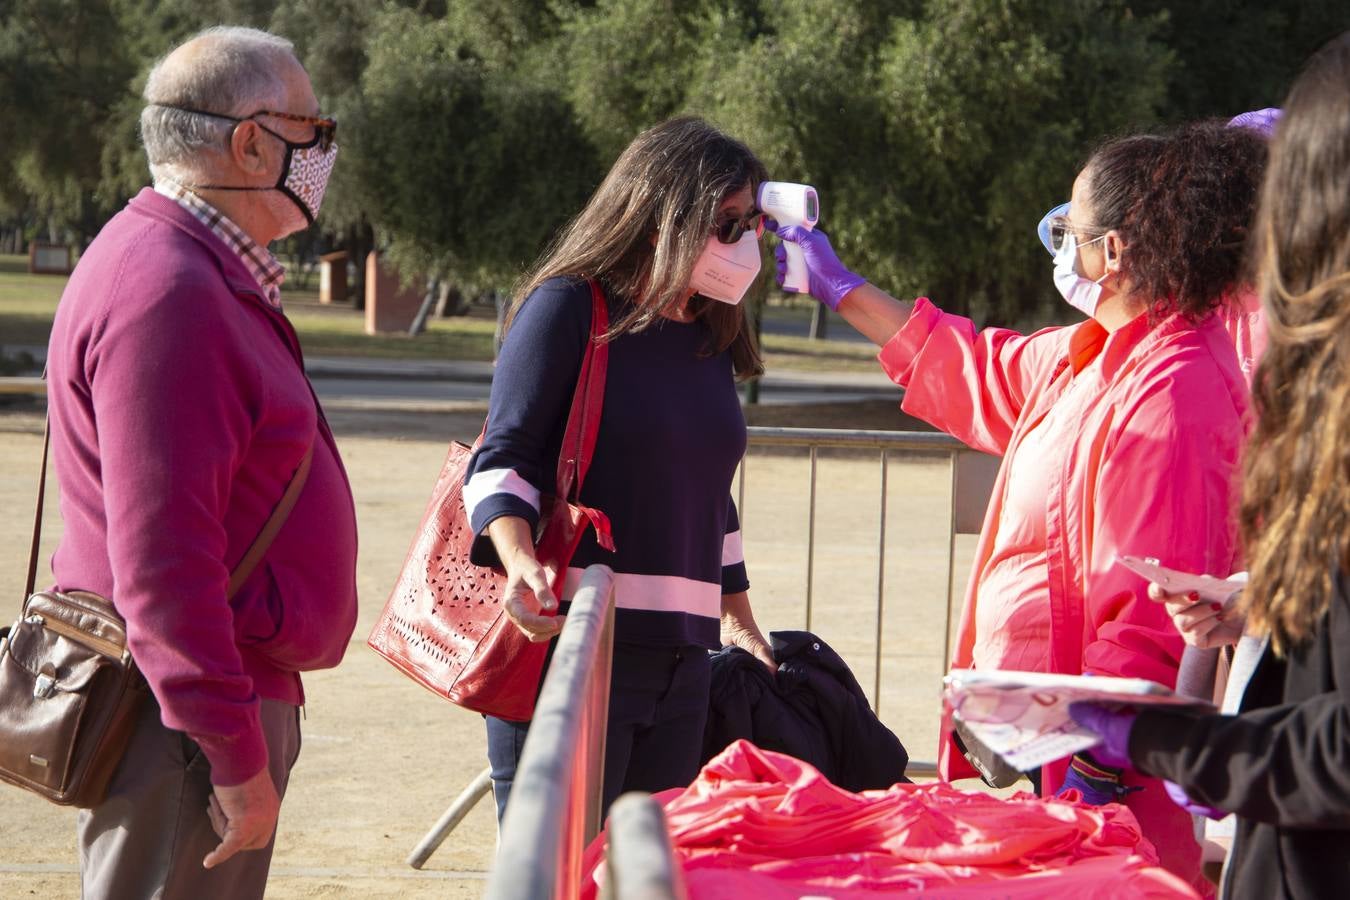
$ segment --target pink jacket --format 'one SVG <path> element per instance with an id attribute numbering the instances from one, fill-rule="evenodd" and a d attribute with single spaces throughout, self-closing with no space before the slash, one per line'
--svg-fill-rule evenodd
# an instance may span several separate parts
<path id="1" fill-rule="evenodd" d="M 971 666 L 980 573 L 990 555 L 1005 493 L 1009 464 L 1021 441 L 1067 388 L 1071 377 L 1100 355 L 1101 366 L 1083 374 L 1096 396 L 1062 454 L 1044 460 L 1050 471 L 1046 535 L 1049 570 L 1050 650 L 1046 671 L 1146 678 L 1172 686 L 1184 644 L 1161 605 L 1147 600 L 1146 581 L 1114 562 L 1118 555 L 1156 556 L 1173 568 L 1195 572 L 1231 572 L 1238 559 L 1235 508 L 1239 459 L 1249 420 L 1247 388 L 1223 322 L 1215 315 L 1198 324 L 1174 315 L 1151 327 L 1145 314 L 1111 335 L 1093 320 L 1025 336 L 1002 328 L 977 331 L 969 320 L 944 313 L 921 298 L 904 328 L 880 351 L 879 360 L 894 382 L 906 389 L 903 408 L 982 451 L 1004 456 L 978 545 L 954 649 L 954 668 Z M 1147 789 L 1128 800 L 1168 864 L 1172 827 L 1189 834 L 1189 819 L 1164 796 L 1156 780 L 1138 779 Z M 944 736 L 939 759 L 944 778 L 973 777 L 975 773 Z M 1063 770 L 1046 772 L 1046 791 L 1059 788 Z M 1170 868 L 1190 878 L 1192 861 L 1173 859 Z M 1178 832 L 1179 843 L 1193 847 L 1195 842 Z"/>

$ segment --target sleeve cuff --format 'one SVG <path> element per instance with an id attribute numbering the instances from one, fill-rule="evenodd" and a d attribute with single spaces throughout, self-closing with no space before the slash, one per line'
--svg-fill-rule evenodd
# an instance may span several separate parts
<path id="1" fill-rule="evenodd" d="M 733 594 L 747 591 L 750 586 L 744 561 L 722 566 L 722 594 Z"/>
<path id="2" fill-rule="evenodd" d="M 518 517 L 525 520 L 533 531 L 539 520 L 539 512 L 525 500 L 510 494 L 496 494 L 485 499 L 475 508 L 471 522 L 474 539 L 470 552 L 470 563 L 486 567 L 500 567 L 501 563 L 494 546 L 486 533 L 488 526 L 497 519 L 506 516 Z"/>
<path id="3" fill-rule="evenodd" d="M 942 317 L 943 313 L 926 298 L 921 297 L 916 300 L 909 318 L 904 325 L 880 351 L 877 358 L 888 377 L 900 387 L 907 387 L 912 375 L 913 365 L 915 360 Z"/>
<path id="4" fill-rule="evenodd" d="M 258 711 L 255 705 L 250 725 L 244 733 L 230 737 L 189 735 L 199 746 L 210 764 L 210 779 L 213 786 L 230 787 L 243 783 L 265 769 L 268 764 L 269 754 Z"/>

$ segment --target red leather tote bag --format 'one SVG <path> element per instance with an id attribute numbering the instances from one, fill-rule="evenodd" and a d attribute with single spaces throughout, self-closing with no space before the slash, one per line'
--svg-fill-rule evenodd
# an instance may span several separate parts
<path id="1" fill-rule="evenodd" d="M 452 444 L 398 580 L 368 640 L 369 646 L 417 683 L 467 709 L 521 722 L 532 717 L 548 644 L 530 642 L 505 613 L 502 603 L 505 573 L 469 562 L 473 537 L 462 495 L 469 462 L 483 436 L 473 447 L 457 442 Z M 536 553 L 559 597 L 569 563 L 588 525 L 596 528 L 599 545 L 613 551 L 608 519 L 602 513 L 576 503 L 592 457 L 600 423 L 606 378 L 608 345 L 597 340 L 608 330 L 608 314 L 603 294 L 593 280 L 591 334 L 579 373 L 558 464 L 555 496 L 543 498 Z"/>

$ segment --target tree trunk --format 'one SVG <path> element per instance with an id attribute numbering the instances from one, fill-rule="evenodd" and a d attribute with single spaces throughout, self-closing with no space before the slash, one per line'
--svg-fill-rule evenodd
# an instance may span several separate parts
<path id="1" fill-rule="evenodd" d="M 354 273 L 351 282 L 351 302 L 354 309 L 363 310 L 365 306 L 366 280 L 366 258 L 374 248 L 374 234 L 369 224 L 363 221 L 347 229 L 346 244 L 349 259 L 354 265 Z"/>
<path id="2" fill-rule="evenodd" d="M 817 303 L 813 311 L 809 334 L 809 339 L 814 340 L 825 339 L 827 334 L 828 316 L 827 309 L 823 303 Z"/>

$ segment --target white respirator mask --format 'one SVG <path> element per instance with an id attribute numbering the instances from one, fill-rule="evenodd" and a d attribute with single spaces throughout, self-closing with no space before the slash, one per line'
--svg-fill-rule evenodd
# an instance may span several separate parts
<path id="1" fill-rule="evenodd" d="M 1103 290 L 1102 283 L 1109 273 L 1105 272 L 1098 280 L 1091 280 L 1079 274 L 1077 270 L 1078 245 L 1075 236 L 1071 233 L 1065 236 L 1060 249 L 1054 256 L 1054 283 L 1063 297 L 1071 306 L 1089 316 L 1094 316 L 1097 308 L 1100 303 Z M 1102 240 L 1107 236 L 1103 235 L 1087 242 L 1083 246 Z"/>
<path id="2" fill-rule="evenodd" d="M 736 242 L 728 244 L 721 242 L 716 234 L 711 235 L 694 265 L 691 275 L 690 286 L 697 294 L 732 305 L 739 304 L 759 273 L 761 266 L 761 255 L 756 230 L 746 230 Z"/>

